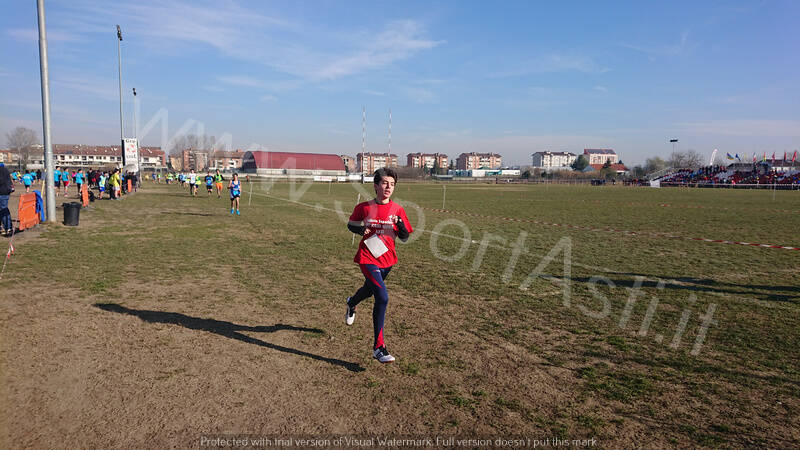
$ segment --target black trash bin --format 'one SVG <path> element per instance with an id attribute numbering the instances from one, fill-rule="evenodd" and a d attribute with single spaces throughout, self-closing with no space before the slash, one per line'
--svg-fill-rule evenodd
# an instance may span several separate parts
<path id="1" fill-rule="evenodd" d="M 79 214 L 83 204 L 76 202 L 70 202 L 68 203 L 63 203 L 62 207 L 64 211 L 64 225 L 71 226 L 78 226 L 79 222 Z"/>

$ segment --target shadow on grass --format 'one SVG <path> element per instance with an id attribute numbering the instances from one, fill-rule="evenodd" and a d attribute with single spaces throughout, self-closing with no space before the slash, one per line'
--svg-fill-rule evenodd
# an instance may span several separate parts
<path id="1" fill-rule="evenodd" d="M 320 334 L 324 332 L 317 328 L 310 328 L 281 324 L 251 327 L 218 320 L 197 318 L 178 313 L 148 310 L 136 310 L 112 303 L 95 303 L 95 307 L 106 311 L 135 316 L 146 322 L 179 325 L 189 329 L 207 331 L 229 338 L 295 355 L 302 356 L 342 367 L 353 372 L 360 372 L 365 370 L 359 364 L 322 356 L 270 343 L 244 335 L 242 332 L 262 332 L 269 333 L 283 330 L 309 332 Z"/>
<path id="2" fill-rule="evenodd" d="M 766 301 L 797 303 L 799 296 L 794 293 L 800 293 L 800 288 L 793 286 L 740 285 L 731 283 L 719 282 L 715 280 L 686 277 L 665 278 L 665 281 L 673 279 L 682 283 L 692 283 L 690 284 L 677 284 L 666 282 L 663 288 L 669 290 L 722 293 L 727 294 L 736 294 L 744 296 L 752 296 L 761 300 Z M 634 280 L 626 279 L 613 279 L 609 279 L 618 287 L 633 287 Z M 641 283 L 641 288 L 659 288 L 658 282 L 652 279 L 646 279 Z M 583 283 L 592 283 L 592 277 L 570 277 L 568 281 Z M 630 273 L 618 273 L 618 275 L 633 276 L 642 276 L 650 278 L 661 278 L 653 275 Z M 563 281 L 565 277 L 557 275 L 549 276 Z M 783 291 L 778 293 L 757 292 L 761 290 L 770 291 Z"/>
<path id="3" fill-rule="evenodd" d="M 207 213 L 198 213 L 188 212 L 168 211 L 162 211 L 161 214 L 180 215 L 202 216 L 207 217 L 213 216 L 215 214 Z"/>

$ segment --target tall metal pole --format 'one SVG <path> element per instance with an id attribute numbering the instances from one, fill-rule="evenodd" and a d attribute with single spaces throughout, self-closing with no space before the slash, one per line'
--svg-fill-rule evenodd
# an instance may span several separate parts
<path id="1" fill-rule="evenodd" d="M 142 186 L 142 179 L 143 173 L 141 148 L 138 141 L 138 133 L 136 115 L 136 110 L 138 106 L 136 87 L 133 88 L 134 104 L 134 111 L 133 115 L 134 123 L 134 137 L 136 141 L 137 145 L 137 161 L 138 165 L 137 178 L 137 182 L 138 186 Z"/>
<path id="2" fill-rule="evenodd" d="M 122 37 L 120 25 L 116 25 L 117 30 L 118 44 L 118 59 L 119 81 L 119 102 L 120 124 L 120 138 L 122 154 L 123 162 L 123 167 L 126 162 L 125 157 L 124 141 L 123 126 L 123 118 L 122 95 L 121 66 L 121 45 Z"/>
<path id="3" fill-rule="evenodd" d="M 45 17 L 44 0 L 37 0 L 39 40 L 41 83 L 43 126 L 43 140 L 45 153 L 44 157 L 45 173 L 45 196 L 47 212 L 47 221 L 54 223 L 56 222 L 54 183 L 53 176 L 54 170 L 51 137 L 50 110 L 48 61 Z"/>
<path id="4" fill-rule="evenodd" d="M 135 88 L 133 88 L 134 104 L 133 121 L 134 119 L 134 138 L 138 140 L 137 132 L 136 111 L 136 109 L 137 93 Z"/>
<path id="5" fill-rule="evenodd" d="M 389 117 L 388 138 L 388 153 L 391 154 L 391 135 L 392 121 L 392 117 L 391 108 L 389 108 Z"/>
<path id="6" fill-rule="evenodd" d="M 364 172 L 365 174 L 364 167 L 364 161 L 366 157 L 365 148 L 366 132 L 365 125 L 366 117 L 365 106 L 362 106 L 362 163 L 359 169 L 363 176 Z"/>

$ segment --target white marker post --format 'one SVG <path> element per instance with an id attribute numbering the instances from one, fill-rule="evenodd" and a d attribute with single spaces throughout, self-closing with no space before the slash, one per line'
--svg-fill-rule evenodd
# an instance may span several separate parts
<path id="1" fill-rule="evenodd" d="M 248 206 L 250 206 L 252 197 L 252 193 L 253 185 L 255 183 L 248 183 L 250 184 L 250 188 L 248 202 Z"/>
<path id="2" fill-rule="evenodd" d="M 445 209 L 445 205 L 446 191 L 446 185 L 443 184 L 443 198 L 442 209 Z"/>
<path id="3" fill-rule="evenodd" d="M 352 237 L 351 245 L 354 245 L 355 235 L 354 233 Z M 358 195 L 357 204 L 361 203 L 360 202 L 360 192 Z"/>

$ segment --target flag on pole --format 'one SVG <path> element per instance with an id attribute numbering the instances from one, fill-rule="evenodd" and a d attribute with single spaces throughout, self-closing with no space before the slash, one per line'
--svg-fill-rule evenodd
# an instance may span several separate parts
<path id="1" fill-rule="evenodd" d="M 773 165 L 775 161 L 775 152 L 773 152 L 772 159 Z"/>
<path id="2" fill-rule="evenodd" d="M 785 150 L 784 152 L 783 163 L 787 162 L 786 161 L 787 156 L 787 152 Z"/>
<path id="3" fill-rule="evenodd" d="M 736 153 L 735 158 L 735 159 L 740 161 L 741 163 L 741 159 L 738 154 L 739 153 Z"/>
<path id="4" fill-rule="evenodd" d="M 734 158 L 730 153 L 726 153 L 726 158 L 729 160 L 733 160 Z"/>
<path id="5" fill-rule="evenodd" d="M 9 244 L 9 248 L 6 255 L 6 258 L 10 258 L 11 255 L 14 254 L 14 248 L 12 244 L 10 242 Z"/>
<path id="6" fill-rule="evenodd" d="M 792 162 L 793 163 L 794 163 L 796 159 L 797 153 L 796 149 L 793 155 Z"/>
<path id="7" fill-rule="evenodd" d="M 753 163 L 756 163 L 757 161 L 757 157 L 755 153 L 754 152 L 753 159 Z"/>
<path id="8" fill-rule="evenodd" d="M 763 153 L 763 157 L 762 161 L 765 162 L 766 162 L 766 152 Z"/>

